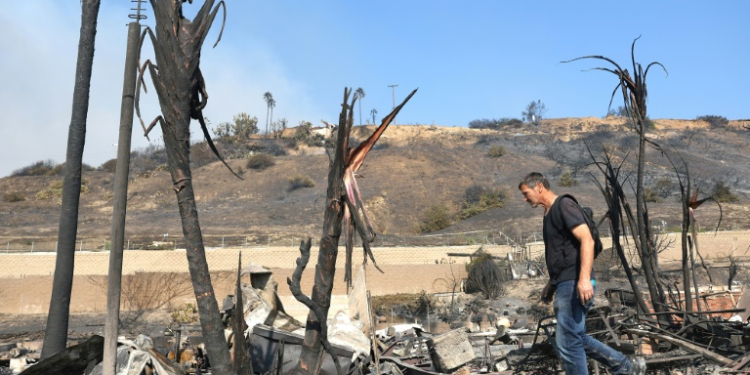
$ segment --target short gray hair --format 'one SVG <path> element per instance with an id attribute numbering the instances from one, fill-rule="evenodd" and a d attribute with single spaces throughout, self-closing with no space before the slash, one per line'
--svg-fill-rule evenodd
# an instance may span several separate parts
<path id="1" fill-rule="evenodd" d="M 546 177 L 540 173 L 536 172 L 532 172 L 525 176 L 523 180 L 518 185 L 519 191 L 524 185 L 531 188 L 537 186 L 537 184 L 542 184 L 543 187 L 548 190 L 550 189 L 550 185 Z"/>

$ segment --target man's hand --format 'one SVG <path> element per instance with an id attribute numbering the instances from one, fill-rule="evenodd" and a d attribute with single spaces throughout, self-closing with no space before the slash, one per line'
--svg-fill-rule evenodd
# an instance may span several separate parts
<path id="1" fill-rule="evenodd" d="M 577 286 L 577 290 L 578 296 L 584 306 L 585 305 L 594 298 L 594 291 L 593 286 L 590 279 L 582 279 L 578 281 Z"/>
<path id="2" fill-rule="evenodd" d="M 555 288 L 552 285 L 552 281 L 550 280 L 547 284 L 542 291 L 541 296 L 541 302 L 548 304 L 553 300 Z"/>

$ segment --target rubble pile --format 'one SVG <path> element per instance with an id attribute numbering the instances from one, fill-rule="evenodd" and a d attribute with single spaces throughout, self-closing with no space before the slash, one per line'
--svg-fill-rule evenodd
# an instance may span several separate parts
<path id="1" fill-rule="evenodd" d="M 467 315 L 464 326 L 453 326 L 444 333 L 429 332 L 420 324 L 394 324 L 374 315 L 367 295 L 364 277 L 356 275 L 350 297 L 349 311 L 339 311 L 328 318 L 328 337 L 343 374 L 393 374 L 394 375 L 442 374 L 549 374 L 562 371 L 554 350 L 555 321 L 552 315 L 537 318 L 516 299 L 512 298 L 484 305 Z M 750 291 L 741 289 L 719 290 L 709 289 L 698 293 L 703 307 L 699 313 L 673 309 L 666 313 L 640 312 L 630 291 L 622 289 L 606 290 L 607 303 L 592 309 L 587 317 L 587 333 L 627 355 L 644 357 L 650 373 L 695 374 L 750 374 L 750 326 L 745 306 L 750 305 Z M 237 298 L 230 296 L 224 301 L 223 318 L 230 347 L 239 340 L 245 340 L 255 374 L 284 374 L 296 372 L 304 338 L 304 325 L 287 314 L 276 293 L 277 287 L 270 272 L 256 265 L 250 265 L 243 270 L 242 277 L 249 277 L 249 283 L 241 283 L 242 306 L 235 306 Z M 210 372 L 210 362 L 200 338 L 180 338 L 178 330 L 174 339 L 155 345 L 151 338 L 141 334 L 132 341 L 122 337 L 118 340 L 117 375 L 136 374 L 174 375 Z M 40 342 L 0 344 L 0 370 L 0 374 L 20 373 L 25 374 L 63 373 L 101 375 L 103 340 L 102 336 L 95 336 L 35 364 L 39 356 Z M 320 365 L 320 374 L 339 374 L 331 356 L 326 352 Z M 246 331 L 238 335 L 231 331 L 231 318 L 241 312 L 247 325 Z M 606 373 L 592 360 L 590 366 L 591 374 Z M 475 306 L 479 306 L 474 298 L 463 297 Z"/>

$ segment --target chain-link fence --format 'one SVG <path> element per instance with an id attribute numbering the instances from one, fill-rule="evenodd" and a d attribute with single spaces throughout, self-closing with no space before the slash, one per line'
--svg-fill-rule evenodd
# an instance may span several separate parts
<path id="1" fill-rule="evenodd" d="M 474 231 L 425 235 L 377 235 L 371 246 L 376 247 L 417 246 L 451 246 L 474 245 L 500 245 L 519 246 L 524 243 L 541 241 L 541 233 L 533 233 L 525 237 L 517 237 L 513 238 L 499 231 L 483 231 Z M 315 248 L 320 234 L 300 234 L 292 235 L 288 234 L 260 236 L 256 234 L 248 235 L 237 234 L 233 235 L 217 235 L 204 232 L 203 237 L 204 244 L 207 249 L 224 248 L 297 247 L 300 241 L 311 238 Z M 184 238 L 180 235 L 165 233 L 159 236 L 126 236 L 123 249 L 130 250 L 173 250 L 185 248 Z M 0 238 L 0 253 L 12 253 L 55 252 L 58 245 L 56 241 L 47 237 L 18 237 Z M 108 251 L 111 246 L 109 237 L 82 237 L 77 240 L 75 250 L 80 252 L 91 251 Z M 355 236 L 355 246 L 361 246 L 359 238 Z"/>
<path id="2" fill-rule="evenodd" d="M 499 258 L 522 262 L 543 260 L 544 246 L 540 234 L 515 239 L 496 231 L 474 231 L 470 232 L 413 237 L 379 236 L 372 251 L 383 274 L 371 266 L 367 268 L 367 286 L 374 296 L 402 293 L 449 293 L 447 285 L 466 277 L 465 266 L 479 249 Z M 165 235 L 156 237 L 133 237 L 126 239 L 123 266 L 123 309 L 130 311 L 150 310 L 155 308 L 171 310 L 194 300 L 183 239 Z M 46 314 L 48 310 L 56 258 L 54 241 L 29 238 L 0 238 L 0 263 L 0 314 Z M 285 280 L 293 273 L 299 253 L 299 242 L 307 237 L 276 238 L 265 245 L 250 242 L 250 236 L 224 236 L 208 235 L 204 237 L 207 259 L 217 300 L 233 292 L 238 259 L 241 252 L 244 265 L 253 262 L 271 270 L 277 283 L 279 293 L 284 303 L 295 304 Z M 71 313 L 104 313 L 106 302 L 106 281 L 109 264 L 108 239 L 82 238 L 77 241 L 71 308 Z M 698 235 L 702 257 L 709 259 L 743 258 L 750 247 L 750 232 L 727 231 L 717 233 L 702 233 Z M 658 255 L 663 269 L 679 264 L 681 257 L 680 234 L 668 233 L 663 235 L 669 245 Z M 347 289 L 343 280 L 345 257 L 343 248 L 339 248 L 334 288 L 334 302 L 346 297 Z M 318 243 L 314 240 L 310 262 L 302 280 L 303 291 L 311 291 L 318 254 Z M 355 265 L 365 260 L 361 247 L 355 247 Z M 602 239 L 606 250 L 611 241 L 606 237 Z M 295 312 L 304 317 L 305 309 Z M 609 259 L 605 254 L 596 261 Z M 611 257 L 615 266 L 618 260 Z"/>

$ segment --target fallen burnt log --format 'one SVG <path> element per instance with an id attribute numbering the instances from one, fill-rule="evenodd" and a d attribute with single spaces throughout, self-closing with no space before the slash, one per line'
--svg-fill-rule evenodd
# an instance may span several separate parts
<path id="1" fill-rule="evenodd" d="M 42 375 L 46 374 L 75 375 L 79 375 L 85 372 L 89 373 L 96 365 L 102 361 L 104 340 L 102 336 L 95 335 L 88 340 L 81 344 L 67 348 L 45 359 L 21 372 L 21 375 Z"/>

